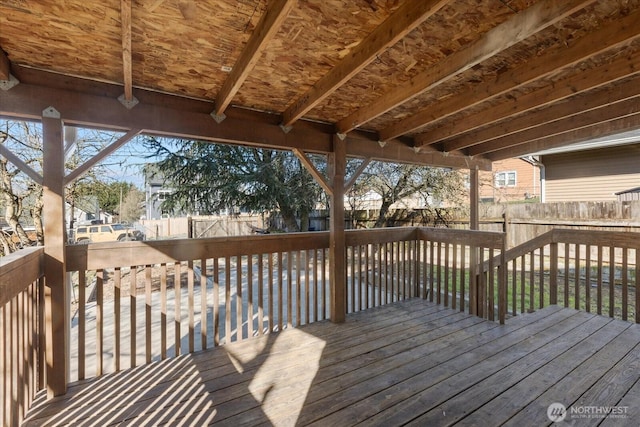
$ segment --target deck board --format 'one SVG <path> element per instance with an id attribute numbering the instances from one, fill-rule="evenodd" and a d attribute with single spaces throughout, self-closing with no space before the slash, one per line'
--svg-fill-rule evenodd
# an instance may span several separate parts
<path id="1" fill-rule="evenodd" d="M 509 319 L 504 326 L 416 298 L 346 316 L 348 321 L 338 325 L 324 321 L 140 367 L 70 385 L 68 394 L 47 402 L 39 395 L 24 425 L 194 425 L 342 425 L 515 425 L 550 424 L 545 412 L 550 403 L 559 402 L 565 405 L 626 406 L 626 418 L 607 419 L 603 425 L 636 425 L 640 410 L 640 326 L 570 309 L 551 306 L 537 312 Z M 579 420 L 581 425 L 595 425 L 604 420 Z"/>

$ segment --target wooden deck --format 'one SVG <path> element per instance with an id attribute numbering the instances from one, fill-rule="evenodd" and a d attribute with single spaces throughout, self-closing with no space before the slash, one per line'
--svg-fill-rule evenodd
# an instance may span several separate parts
<path id="1" fill-rule="evenodd" d="M 238 426 L 259 424 L 348 426 L 360 423 L 367 425 L 543 425 L 551 423 L 546 412 L 551 403 L 557 402 L 581 412 L 567 415 L 566 422 L 575 425 L 636 425 L 640 416 L 640 325 L 553 306 L 535 313 L 509 319 L 504 326 L 416 299 L 350 315 L 342 325 L 321 322 L 106 376 L 72 385 L 67 396 L 47 402 L 40 395 L 29 415 L 25 425 L 203 425 L 209 423 Z M 591 413 L 613 407 L 616 412 L 627 411 L 620 417 L 604 419 L 598 415 L 586 418 Z"/>

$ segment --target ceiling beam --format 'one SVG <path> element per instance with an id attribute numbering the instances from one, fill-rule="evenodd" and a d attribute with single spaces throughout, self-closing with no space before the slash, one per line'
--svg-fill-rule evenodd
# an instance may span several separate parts
<path id="1" fill-rule="evenodd" d="M 547 111 L 532 115 L 528 118 L 537 126 L 474 146 L 467 149 L 467 154 L 472 156 L 480 154 L 485 155 L 491 152 L 522 144 L 548 136 L 558 135 L 597 124 L 639 113 L 640 109 L 640 95 L 628 97 L 624 100 L 600 107 L 591 109 L 553 121 L 543 121 L 548 120 Z M 540 117 L 539 122 L 536 117 Z"/>
<path id="2" fill-rule="evenodd" d="M 554 24 L 585 7 L 595 2 L 595 0 L 543 0 L 523 11 L 516 14 L 506 21 L 489 31 L 477 40 L 448 56 L 434 66 L 412 78 L 407 82 L 385 94 L 370 104 L 357 110 L 337 123 L 337 130 L 341 133 L 346 133 L 360 126 L 424 92 L 431 89 L 542 30 Z"/>
<path id="3" fill-rule="evenodd" d="M 466 117 L 460 126 L 453 124 L 456 129 L 471 127 L 470 131 L 448 140 L 444 141 L 442 147 L 443 151 L 449 152 L 466 148 L 477 143 L 483 139 L 482 134 L 485 128 L 477 129 L 483 124 L 487 126 L 522 113 L 551 104 L 626 78 L 640 74 L 640 50 L 627 56 L 621 57 L 611 63 L 605 63 L 595 68 L 584 70 L 580 70 L 576 73 L 526 94 L 506 101 Z M 427 137 L 433 137 L 430 133 Z"/>
<path id="4" fill-rule="evenodd" d="M 462 153 L 457 154 L 449 153 L 449 154 L 436 151 L 417 151 L 402 141 L 396 140 L 389 141 L 385 144 L 377 144 L 374 134 L 370 138 L 366 138 L 355 132 L 347 135 L 347 156 L 352 157 L 369 158 L 370 160 L 389 161 L 400 163 L 427 165 L 438 167 L 447 167 L 459 169 L 468 169 L 477 166 L 479 170 L 490 171 L 492 167 L 491 162 L 482 156 L 477 156 L 473 158 Z M 359 135 L 357 138 L 353 135 Z"/>
<path id="5" fill-rule="evenodd" d="M 559 70 L 571 67 L 582 61 L 611 49 L 640 38 L 640 28 L 637 24 L 640 20 L 640 11 L 637 11 L 589 34 L 577 40 L 570 41 L 568 46 L 548 54 L 527 61 L 521 65 L 498 75 L 494 81 L 481 82 L 460 94 L 432 104 L 417 113 L 387 127 L 379 132 L 382 141 L 412 132 L 428 124 L 432 125 L 455 114 L 502 95 L 532 82 L 546 77 Z M 437 142 L 445 137 L 448 127 L 442 127 L 416 138 L 419 145 L 425 145 Z M 472 124 L 466 119 L 457 123 L 459 127 L 468 127 Z"/>
<path id="6" fill-rule="evenodd" d="M 536 153 L 544 150 L 556 148 L 578 143 L 598 138 L 613 136 L 620 133 L 640 129 L 640 114 L 633 114 L 628 116 L 609 121 L 602 123 L 597 123 L 583 128 L 552 136 L 543 138 L 520 145 L 506 148 L 486 155 L 486 158 L 492 161 L 502 160 Z"/>
<path id="7" fill-rule="evenodd" d="M 4 80 L 6 81 L 10 79 L 10 62 L 7 56 L 0 46 L 0 80 Z"/>
<path id="8" fill-rule="evenodd" d="M 562 102 L 556 103 L 529 114 L 523 114 L 503 120 L 493 125 L 463 135 L 448 142 L 447 148 L 454 147 L 464 148 L 469 147 L 468 154 L 477 154 L 474 146 L 494 140 L 509 140 L 511 135 L 527 130 L 544 126 L 564 118 L 580 114 L 598 108 L 616 103 L 633 97 L 640 96 L 640 78 L 628 78 L 617 84 L 574 96 Z"/>
<path id="9" fill-rule="evenodd" d="M 121 25 L 122 47 L 123 74 L 124 90 L 124 100 L 127 102 L 133 102 L 133 94 L 132 89 L 133 85 L 132 74 L 132 57 L 131 38 L 132 34 L 131 23 L 131 0 L 121 0 Z"/>
<path id="10" fill-rule="evenodd" d="M 267 8 L 253 32 L 240 56 L 234 65 L 232 70 L 220 89 L 215 99 L 215 108 L 213 112 L 214 115 L 222 118 L 225 110 L 228 106 L 233 98 L 257 63 L 270 40 L 274 37 L 290 12 L 296 3 L 296 0 L 276 0 L 268 3 Z"/>
<path id="11" fill-rule="evenodd" d="M 142 102 L 134 109 L 125 109 L 112 95 L 112 85 L 91 81 L 92 90 L 107 95 L 93 95 L 77 92 L 74 87 L 83 87 L 83 80 L 65 76 L 65 88 L 53 88 L 24 82 L 0 96 L 0 116 L 40 121 L 42 112 L 48 106 L 55 106 L 67 125 L 71 125 L 125 131 L 132 129 L 143 129 L 143 133 L 206 141 L 285 150 L 294 148 L 313 153 L 332 153 L 333 126 L 325 126 L 329 130 L 320 130 L 317 123 L 302 121 L 288 133 L 283 132 L 273 114 L 250 114 L 241 109 L 234 109 L 222 123 L 217 124 L 208 113 L 213 110 L 213 102 L 189 99 L 138 89 L 137 96 L 141 99 L 153 100 L 155 104 Z M 347 138 L 347 149 L 350 156 L 384 161 L 399 162 L 455 168 L 466 168 L 477 165 L 481 170 L 491 170 L 491 163 L 485 159 L 472 159 L 463 155 L 454 155 L 435 152 L 417 153 L 403 141 L 393 140 L 381 147 L 377 142 L 377 135 L 353 131 Z M 30 71 L 30 79 L 46 81 L 50 73 Z"/>
<path id="12" fill-rule="evenodd" d="M 379 55 L 398 42 L 413 30 L 451 1 L 452 0 L 409 0 L 404 3 L 380 25 L 356 46 L 350 51 L 348 55 L 319 80 L 304 94 L 293 102 L 283 113 L 283 126 L 290 126 L 312 109 L 369 64 Z"/>

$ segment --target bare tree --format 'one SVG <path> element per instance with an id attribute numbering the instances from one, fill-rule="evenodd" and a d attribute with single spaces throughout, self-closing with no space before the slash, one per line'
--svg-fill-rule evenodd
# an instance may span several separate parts
<path id="1" fill-rule="evenodd" d="M 42 219 L 43 204 L 42 200 L 43 192 L 42 186 L 36 183 L 5 158 L 0 155 L 0 209 L 4 209 L 4 217 L 10 229 L 10 233 L 0 233 L 0 247 L 3 254 L 8 254 L 21 247 L 35 243 L 44 245 L 44 229 Z M 1 120 L 0 125 L 0 142 L 36 172 L 42 173 L 43 141 L 41 125 L 37 123 L 7 120 Z M 73 170 L 116 139 L 118 135 L 112 133 L 93 130 L 84 130 L 80 132 L 74 127 L 65 127 L 65 144 L 68 149 L 65 164 L 67 171 Z M 75 208 L 76 201 L 90 193 L 94 183 L 98 181 L 100 176 L 111 176 L 105 170 L 114 164 L 103 162 L 90 170 L 80 178 L 65 187 L 65 201 L 70 204 L 72 212 Z M 26 227 L 34 227 L 34 234 L 25 232 Z"/>

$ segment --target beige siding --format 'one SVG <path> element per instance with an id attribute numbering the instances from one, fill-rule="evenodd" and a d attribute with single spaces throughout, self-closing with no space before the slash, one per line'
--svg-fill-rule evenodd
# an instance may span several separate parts
<path id="1" fill-rule="evenodd" d="M 613 201 L 617 199 L 614 193 L 640 186 L 640 144 L 543 156 L 542 160 L 546 168 L 546 202 L 575 201 Z"/>

